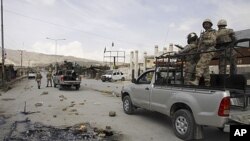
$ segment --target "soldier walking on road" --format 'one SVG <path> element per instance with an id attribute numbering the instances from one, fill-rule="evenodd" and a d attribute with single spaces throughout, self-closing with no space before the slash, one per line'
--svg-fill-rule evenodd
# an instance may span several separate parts
<path id="1" fill-rule="evenodd" d="M 193 55 L 186 55 L 185 58 L 185 66 L 184 71 L 185 73 L 184 78 L 184 82 L 186 85 L 190 83 L 188 82 L 194 79 L 194 74 L 195 68 L 199 58 L 199 55 L 195 54 Z M 196 53 L 197 51 L 198 37 L 196 33 L 192 32 L 193 33 L 188 34 L 187 39 L 187 43 L 188 43 L 184 48 L 183 50 L 179 51 L 179 54 L 187 53 L 189 54 Z"/>
<path id="2" fill-rule="evenodd" d="M 210 85 L 210 79 L 209 68 L 209 64 L 214 56 L 215 56 L 215 52 L 210 52 L 208 53 L 203 53 L 200 55 L 200 59 L 197 64 L 196 66 L 195 75 L 196 77 L 194 81 L 190 81 L 190 84 L 195 85 L 199 85 L 199 81 L 202 76 L 204 77 L 205 85 L 208 86 Z M 210 19 L 205 19 L 202 25 L 205 30 L 205 32 L 201 35 L 200 40 L 198 46 L 198 51 L 201 52 L 213 51 L 215 50 L 216 40 L 216 32 L 213 28 L 212 30 L 212 25 L 213 25 Z"/>
<path id="3" fill-rule="evenodd" d="M 39 70 L 38 70 L 36 74 L 36 78 L 35 78 L 37 82 L 38 86 L 38 88 L 39 90 L 41 86 L 41 82 L 42 76 Z"/>
<path id="4" fill-rule="evenodd" d="M 235 40 L 236 40 L 235 33 L 233 30 L 233 29 L 226 28 L 227 24 L 227 21 L 223 19 L 221 19 L 220 21 L 219 19 L 217 26 L 218 26 L 218 30 L 216 34 L 217 38 L 217 43 L 216 48 L 219 49 L 226 49 L 222 51 L 219 56 L 219 74 L 226 74 L 226 69 L 228 64 L 230 64 L 230 74 L 236 74 L 237 72 L 237 62 L 236 51 L 231 48 L 230 47 Z"/>
<path id="5" fill-rule="evenodd" d="M 52 87 L 52 74 L 51 69 L 50 69 L 46 76 L 47 78 L 47 86 L 45 87 L 49 87 L 49 83 L 50 83 L 50 87 Z"/>

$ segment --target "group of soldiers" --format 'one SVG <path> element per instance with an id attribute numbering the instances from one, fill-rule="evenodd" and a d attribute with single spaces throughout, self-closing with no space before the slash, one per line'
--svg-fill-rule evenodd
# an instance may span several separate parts
<path id="1" fill-rule="evenodd" d="M 47 80 L 47 86 L 45 87 L 49 87 L 49 83 L 51 88 L 52 86 L 52 71 L 50 68 L 46 76 Z M 36 80 L 38 85 L 38 89 L 40 89 L 41 85 L 42 76 L 40 71 L 37 71 L 35 79 Z"/>
<path id="2" fill-rule="evenodd" d="M 231 64 L 230 70 L 230 74 L 236 74 L 237 69 L 236 64 L 236 51 L 229 49 L 229 45 L 233 43 L 236 39 L 233 29 L 226 28 L 227 26 L 227 21 L 223 19 L 219 20 L 217 24 L 218 30 L 212 28 L 213 24 L 210 19 L 205 19 L 202 24 L 205 31 L 198 37 L 196 33 L 193 32 L 187 35 L 187 44 L 183 50 L 179 51 L 180 54 L 186 53 L 186 60 L 184 71 L 185 72 L 184 79 L 184 83 L 188 85 L 199 85 L 200 78 L 204 76 L 204 81 L 206 86 L 210 86 L 210 78 L 209 65 L 212 59 L 218 54 L 219 56 L 219 74 L 226 74 L 226 70 L 227 64 Z M 219 52 L 212 52 L 217 49 L 224 50 Z"/>

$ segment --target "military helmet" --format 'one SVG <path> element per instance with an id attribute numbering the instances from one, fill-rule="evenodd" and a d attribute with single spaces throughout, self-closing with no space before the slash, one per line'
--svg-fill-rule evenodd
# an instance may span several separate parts
<path id="1" fill-rule="evenodd" d="M 190 33 L 187 35 L 187 42 L 189 45 L 192 41 L 196 41 L 198 38 L 197 34 L 194 32 Z"/>
<path id="2" fill-rule="evenodd" d="M 227 21 L 224 19 L 222 19 L 218 21 L 217 26 L 227 26 Z"/>
<path id="3" fill-rule="evenodd" d="M 205 19 L 202 24 L 203 25 L 205 25 L 203 24 L 207 22 L 210 23 L 212 25 L 213 25 L 212 21 L 209 19 Z"/>

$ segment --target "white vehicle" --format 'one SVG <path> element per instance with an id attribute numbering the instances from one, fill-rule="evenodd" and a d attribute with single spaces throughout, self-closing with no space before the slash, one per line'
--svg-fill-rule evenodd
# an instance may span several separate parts
<path id="1" fill-rule="evenodd" d="M 101 80 L 104 82 L 107 81 L 111 81 L 109 82 L 114 81 L 120 80 L 123 81 L 125 80 L 125 78 L 124 74 L 120 71 L 108 70 L 110 71 L 105 72 L 107 73 L 101 76 Z"/>
<path id="2" fill-rule="evenodd" d="M 29 71 L 28 74 L 28 79 L 31 79 L 36 77 L 36 73 L 33 71 Z"/>

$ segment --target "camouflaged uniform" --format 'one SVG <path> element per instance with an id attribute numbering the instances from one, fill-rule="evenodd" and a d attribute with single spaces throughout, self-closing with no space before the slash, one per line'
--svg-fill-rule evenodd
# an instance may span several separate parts
<path id="1" fill-rule="evenodd" d="M 36 74 L 36 78 L 35 78 L 37 82 L 38 86 L 38 89 L 40 89 L 42 76 L 40 72 L 37 72 Z"/>
<path id="2" fill-rule="evenodd" d="M 207 85 L 207 87 L 210 83 L 209 65 L 209 64 L 214 56 L 215 56 L 215 53 L 213 52 L 209 52 L 211 53 L 203 53 L 200 55 L 200 59 L 197 64 L 195 70 L 196 80 L 200 81 L 199 80 L 202 76 L 204 77 L 205 85 Z M 215 50 L 216 40 L 216 31 L 213 29 L 209 29 L 203 33 L 200 38 L 200 45 L 198 49 L 198 50 L 202 52 L 205 51 L 211 51 Z"/>
<path id="3" fill-rule="evenodd" d="M 51 88 L 52 86 L 52 74 L 50 70 L 49 73 L 48 71 L 46 78 L 47 76 L 47 88 L 50 82 L 50 84 Z"/>
<path id="4" fill-rule="evenodd" d="M 184 83 L 187 84 L 188 84 L 188 82 L 194 79 L 194 73 L 196 65 L 197 61 L 198 63 L 199 56 L 197 55 L 187 55 L 185 58 L 185 63 L 184 72 L 185 72 L 184 79 Z M 196 53 L 197 51 L 197 43 L 198 42 L 194 41 L 184 47 L 185 48 L 178 53 L 182 54 L 185 53 L 189 54 Z"/>
<path id="5" fill-rule="evenodd" d="M 229 48 L 231 43 L 236 40 L 234 31 L 225 27 L 220 27 L 216 34 L 217 38 L 217 44 L 216 48 L 219 49 L 226 49 L 222 51 L 219 56 L 219 74 L 226 74 L 226 67 L 229 63 L 230 65 L 230 74 L 236 74 L 237 72 L 237 61 L 236 52 L 232 47 L 232 50 Z"/>

